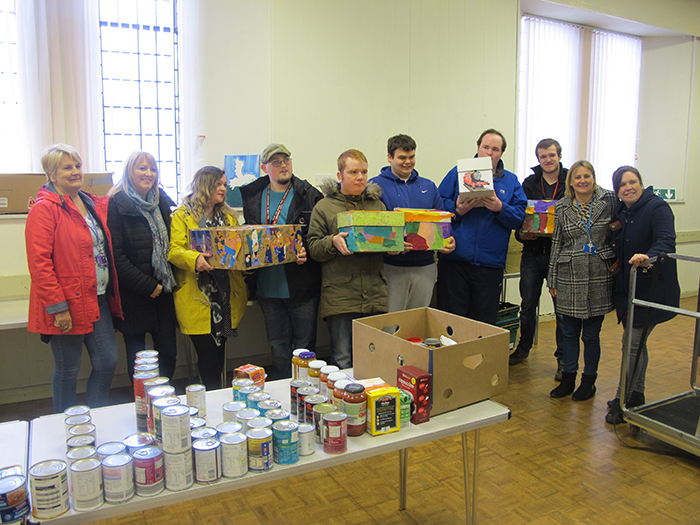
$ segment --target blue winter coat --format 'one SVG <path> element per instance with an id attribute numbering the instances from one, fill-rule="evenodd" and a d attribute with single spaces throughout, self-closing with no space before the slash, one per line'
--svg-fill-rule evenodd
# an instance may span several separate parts
<path id="1" fill-rule="evenodd" d="M 615 215 L 615 220 L 620 222 L 621 227 L 613 232 L 611 245 L 618 259 L 621 269 L 614 277 L 614 300 L 619 323 L 626 319 L 628 307 L 629 282 L 631 267 L 628 261 L 635 253 L 643 253 L 653 258 L 662 252 L 675 254 L 675 238 L 674 216 L 669 204 L 653 193 L 653 187 L 648 187 L 637 202 L 628 208 L 623 202 L 619 203 Z M 671 259 L 658 262 L 650 270 L 644 271 L 642 267 L 638 268 L 637 277 L 636 298 L 676 307 L 679 307 L 680 291 L 677 275 L 676 261 Z M 653 308 L 650 324 L 654 325 L 672 319 L 676 314 Z M 647 308 L 635 307 L 634 327 L 640 327 L 645 324 Z M 652 279 L 655 272 L 659 272 L 656 297 L 652 297 Z"/>
<path id="2" fill-rule="evenodd" d="M 381 200 L 389 211 L 399 208 L 434 209 L 443 210 L 443 201 L 435 184 L 430 180 L 419 176 L 415 169 L 407 180 L 402 179 L 393 173 L 390 166 L 385 166 L 378 176 L 368 181 L 380 186 L 382 190 Z M 397 255 L 384 255 L 384 263 L 398 266 L 426 266 L 435 262 L 434 251 L 412 251 L 405 254 Z"/>
<path id="3" fill-rule="evenodd" d="M 452 230 L 456 245 L 455 250 L 449 254 L 439 254 L 440 259 L 465 261 L 474 265 L 504 269 L 507 255 L 511 231 L 519 227 L 525 218 L 527 199 L 523 189 L 515 174 L 503 169 L 503 164 L 500 160 L 494 178 L 494 191 L 503 204 L 501 212 L 495 213 L 484 207 L 473 208 L 463 216 L 456 213 L 456 202 L 459 195 L 457 185 L 458 172 L 456 166 L 447 174 L 439 186 L 439 191 L 443 199 L 444 209 L 455 214 L 452 223 Z"/>

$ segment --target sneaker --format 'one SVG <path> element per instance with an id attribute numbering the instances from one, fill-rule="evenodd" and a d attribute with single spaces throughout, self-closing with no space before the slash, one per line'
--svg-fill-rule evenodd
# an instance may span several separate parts
<path id="1" fill-rule="evenodd" d="M 554 377 L 556 381 L 562 382 L 563 367 L 563 364 L 559 363 L 558 362 L 557 370 Z"/>
<path id="2" fill-rule="evenodd" d="M 518 349 L 516 349 L 509 357 L 509 365 L 515 365 L 519 364 L 529 357 L 529 352 L 524 352 Z"/>

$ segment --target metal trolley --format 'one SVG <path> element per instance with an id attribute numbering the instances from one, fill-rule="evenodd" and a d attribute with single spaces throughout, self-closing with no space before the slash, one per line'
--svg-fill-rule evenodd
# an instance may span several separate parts
<path id="1" fill-rule="evenodd" d="M 631 267 L 627 326 L 633 326 L 634 312 L 635 307 L 646 307 L 673 312 L 678 314 L 695 318 L 695 327 L 690 382 L 691 390 L 662 400 L 628 409 L 621 398 L 623 416 L 626 421 L 643 429 L 656 438 L 700 457 L 700 391 L 696 384 L 700 351 L 700 293 L 698 297 L 697 311 L 687 310 L 668 306 L 635 298 L 637 279 L 637 267 Z M 631 343 L 631 330 L 625 342 L 621 373 L 621 392 L 626 392 L 627 371 L 630 367 Z M 700 263 L 700 258 L 668 253 L 668 257 L 676 260 Z M 659 258 L 655 256 L 647 261 L 652 264 Z"/>

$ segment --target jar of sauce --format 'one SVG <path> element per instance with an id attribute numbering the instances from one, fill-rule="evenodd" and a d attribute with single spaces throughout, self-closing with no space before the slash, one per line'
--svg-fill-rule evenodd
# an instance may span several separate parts
<path id="1" fill-rule="evenodd" d="M 315 352 L 305 351 L 300 354 L 298 360 L 298 372 L 297 379 L 309 380 L 308 371 L 309 373 L 309 363 L 315 359 Z"/>
<path id="2" fill-rule="evenodd" d="M 336 410 L 340 412 L 344 412 L 344 404 L 345 386 L 351 382 L 346 379 L 343 379 L 336 381 L 334 386 L 332 403 L 336 408 Z M 331 401 L 330 396 L 328 401 Z"/>
<path id="3" fill-rule="evenodd" d="M 320 393 L 329 397 L 330 397 L 328 387 L 327 383 L 329 374 L 334 373 L 339 371 L 339 367 L 332 365 L 327 365 L 321 368 L 321 373 L 319 379 L 319 385 Z"/>
<path id="4" fill-rule="evenodd" d="M 358 383 L 350 383 L 345 386 L 344 391 L 343 403 L 344 411 L 347 415 L 347 432 L 348 436 L 360 436 L 365 432 L 366 426 L 367 397 L 364 386 Z"/>
<path id="5" fill-rule="evenodd" d="M 292 354 L 291 365 L 292 363 L 292 379 L 298 379 L 298 363 L 300 354 L 309 350 L 305 349 L 295 349 Z"/>
<path id="6" fill-rule="evenodd" d="M 340 380 L 346 380 L 347 376 L 345 373 L 337 371 L 339 372 L 333 372 L 328 375 L 326 386 L 327 386 L 328 392 L 327 394 L 331 403 L 333 402 L 333 397 L 334 393 L 335 383 Z"/>
<path id="7" fill-rule="evenodd" d="M 309 362 L 308 376 L 308 380 L 312 382 L 312 386 L 320 389 L 320 377 L 322 368 L 328 364 L 322 360 L 314 360 Z"/>

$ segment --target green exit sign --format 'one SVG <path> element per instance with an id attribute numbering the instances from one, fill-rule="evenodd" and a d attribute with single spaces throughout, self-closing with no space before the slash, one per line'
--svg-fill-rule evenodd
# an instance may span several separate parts
<path id="1" fill-rule="evenodd" d="M 654 194 L 658 196 L 667 201 L 672 201 L 676 200 L 676 189 L 666 189 L 654 188 Z"/>

